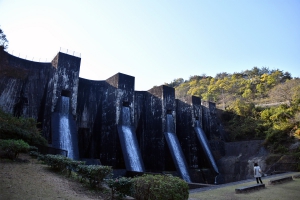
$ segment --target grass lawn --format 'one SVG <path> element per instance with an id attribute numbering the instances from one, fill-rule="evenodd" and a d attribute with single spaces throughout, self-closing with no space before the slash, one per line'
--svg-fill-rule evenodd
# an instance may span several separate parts
<path id="1" fill-rule="evenodd" d="M 235 189 L 240 187 L 252 185 L 256 184 L 256 182 L 253 178 L 253 181 L 241 184 L 226 186 L 220 188 L 204 191 L 197 193 L 191 193 L 189 196 L 191 200 L 195 200 L 199 199 L 204 200 L 239 200 L 237 199 L 246 200 L 250 199 L 271 200 L 293 200 L 300 199 L 300 179 L 296 178 L 292 181 L 274 185 L 269 185 L 268 182 L 273 177 L 267 177 L 263 179 L 263 181 L 266 187 L 263 189 L 247 193 L 237 194 L 235 193 Z M 299 173 L 292 173 L 287 176 L 291 176 L 298 174 Z M 286 177 L 287 175 L 281 175 Z"/>

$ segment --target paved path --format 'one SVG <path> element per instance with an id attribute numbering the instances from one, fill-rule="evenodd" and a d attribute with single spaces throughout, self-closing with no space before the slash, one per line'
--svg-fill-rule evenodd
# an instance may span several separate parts
<path id="1" fill-rule="evenodd" d="M 196 193 L 205 191 L 210 190 L 212 190 L 224 187 L 229 186 L 237 185 L 249 182 L 255 181 L 254 177 L 253 179 L 248 179 L 240 181 L 234 182 L 223 184 L 211 186 L 201 188 L 193 189 L 189 190 L 189 193 Z M 266 179 L 275 178 L 275 177 L 292 176 L 298 174 L 300 174 L 300 172 L 286 172 L 288 173 L 283 173 L 274 175 L 270 175 L 265 177 L 262 177 L 262 182 L 263 180 L 264 184 L 267 184 Z M 189 200 L 193 200 L 191 197 Z M 264 181 L 265 179 L 265 183 Z"/>

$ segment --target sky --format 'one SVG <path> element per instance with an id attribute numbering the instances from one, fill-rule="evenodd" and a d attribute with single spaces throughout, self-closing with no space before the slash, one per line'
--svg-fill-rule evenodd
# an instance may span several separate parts
<path id="1" fill-rule="evenodd" d="M 146 91 L 153 87 L 169 83 L 178 78 L 186 80 L 195 75 L 205 75 L 215 77 L 216 74 L 224 72 L 232 73 L 250 70 L 254 67 L 276 69 L 291 73 L 292 77 L 300 77 L 300 0 L 50 0 L 0 0 L 0 26 L 9 42 L 8 52 L 19 57 L 42 62 L 50 62 L 60 50 L 81 57 L 80 77 L 93 80 L 105 80 L 119 72 L 135 77 L 135 90 Z"/>

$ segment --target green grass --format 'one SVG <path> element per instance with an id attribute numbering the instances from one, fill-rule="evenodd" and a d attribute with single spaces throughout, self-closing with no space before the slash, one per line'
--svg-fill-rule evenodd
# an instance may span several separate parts
<path id="1" fill-rule="evenodd" d="M 247 193 L 237 194 L 235 193 L 235 189 L 241 187 L 256 184 L 255 180 L 246 183 L 229 186 L 226 186 L 216 189 L 209 190 L 197 193 L 191 193 L 188 197 L 192 200 L 200 199 L 203 200 L 233 200 L 244 199 L 249 200 L 247 199 L 274 200 L 289 200 L 300 199 L 300 179 L 295 179 L 292 181 L 274 185 L 268 185 L 268 181 L 273 177 L 262 179 L 266 187 L 267 188 Z M 296 174 L 300 174 L 296 172 L 290 175 L 292 176 Z M 281 176 L 287 176 L 286 174 Z"/>

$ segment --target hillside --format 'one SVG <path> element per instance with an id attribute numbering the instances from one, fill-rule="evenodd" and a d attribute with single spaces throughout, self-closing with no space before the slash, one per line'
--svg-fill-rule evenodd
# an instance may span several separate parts
<path id="1" fill-rule="evenodd" d="M 218 109 L 218 114 L 220 121 L 228 135 L 227 141 L 237 141 L 257 139 L 265 140 L 265 144 L 272 153 L 286 153 L 290 152 L 289 147 L 290 145 L 299 141 L 300 135 L 300 79 L 297 77 L 293 78 L 289 72 L 285 72 L 281 70 L 270 70 L 264 67 L 262 68 L 254 67 L 253 69 L 231 74 L 225 72 L 217 74 L 216 77 L 192 75 L 188 81 L 181 78 L 175 79 L 170 83 L 165 84 L 171 87 L 174 87 L 176 92 L 176 98 L 181 99 L 191 95 L 200 97 L 202 100 L 207 101 L 215 102 Z M 300 153 L 300 147 L 294 151 Z"/>
<path id="2" fill-rule="evenodd" d="M 53 171 L 48 166 L 43 164 L 37 160 L 32 158 L 26 154 L 21 154 L 19 158 L 15 161 L 0 159 L 0 175 L 1 179 L 0 188 L 0 199 L 22 199 L 26 200 L 37 199 L 54 199 L 91 200 L 98 199 L 102 200 L 111 199 L 109 190 L 96 191 L 90 190 L 79 182 L 79 181 L 68 178 Z"/>

